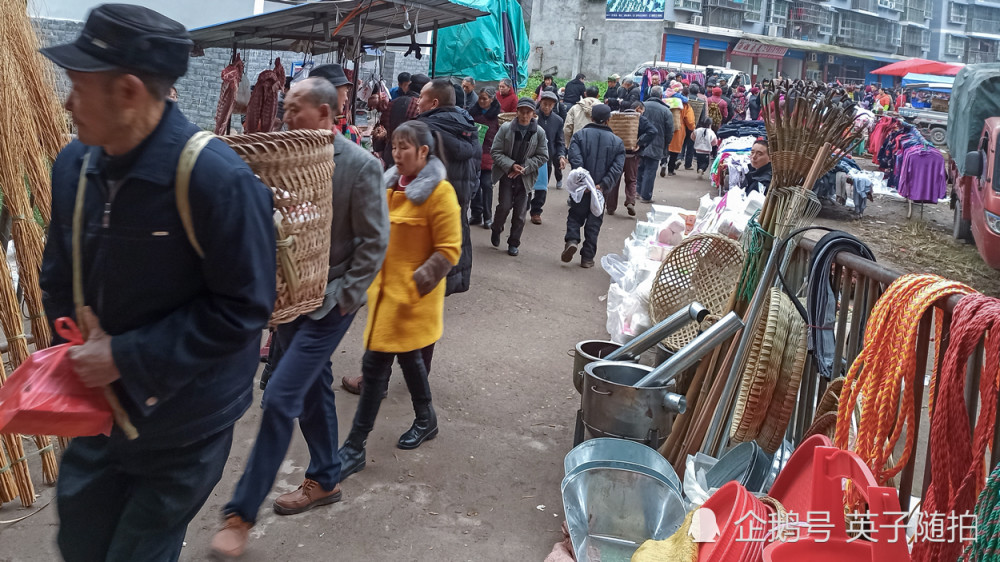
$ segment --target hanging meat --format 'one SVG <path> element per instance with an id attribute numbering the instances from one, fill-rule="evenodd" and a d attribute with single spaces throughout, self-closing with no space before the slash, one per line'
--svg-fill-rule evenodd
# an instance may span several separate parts
<path id="1" fill-rule="evenodd" d="M 280 58 L 276 58 L 274 68 L 269 70 L 262 71 L 259 75 L 251 96 L 247 109 L 247 116 L 244 128 L 245 133 L 269 132 L 275 130 L 279 93 L 284 84 L 285 74 Z"/>
<path id="2" fill-rule="evenodd" d="M 226 67 L 222 72 L 222 85 L 216 112 L 214 134 L 221 135 L 225 134 L 236 103 L 237 92 L 244 72 L 244 65 L 238 53 L 237 53 L 232 64 Z"/>

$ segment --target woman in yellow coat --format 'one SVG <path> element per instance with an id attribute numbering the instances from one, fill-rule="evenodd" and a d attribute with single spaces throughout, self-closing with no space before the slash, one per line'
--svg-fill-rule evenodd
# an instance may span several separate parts
<path id="1" fill-rule="evenodd" d="M 398 448 L 413 449 L 438 434 L 437 421 L 431 402 L 431 394 L 421 350 L 442 336 L 445 287 L 442 281 L 460 257 L 462 240 L 460 207 L 454 190 L 447 180 L 444 164 L 434 156 L 434 140 L 427 126 L 423 122 L 409 121 L 395 130 L 392 137 L 392 152 L 396 165 L 385 172 L 390 224 L 390 239 L 384 263 L 368 291 L 368 315 L 364 338 L 366 350 L 363 359 L 361 396 L 351 431 L 339 452 L 342 479 L 365 467 L 365 442 L 374 425 L 382 398 L 386 393 L 393 360 L 398 359 L 413 403 L 416 418 L 410 429 L 399 438 Z"/>

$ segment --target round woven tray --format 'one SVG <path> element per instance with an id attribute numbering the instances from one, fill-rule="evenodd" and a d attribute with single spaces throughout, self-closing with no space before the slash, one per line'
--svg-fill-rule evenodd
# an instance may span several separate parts
<path id="1" fill-rule="evenodd" d="M 837 421 L 837 414 L 834 412 L 827 412 L 816 417 L 811 425 L 803 436 L 803 440 L 813 435 L 825 435 L 833 440 L 835 436 Z"/>
<path id="2" fill-rule="evenodd" d="M 839 400 L 845 378 L 840 377 L 833 380 L 828 386 L 825 392 L 821 398 L 815 412 L 816 416 L 826 413 L 837 413 L 839 406 Z"/>
<path id="3" fill-rule="evenodd" d="M 333 146 L 334 133 L 330 131 L 298 130 L 292 131 L 220 137 L 245 161 L 264 184 L 270 187 L 274 195 L 274 205 L 281 217 L 274 220 L 278 242 L 277 297 L 270 323 L 276 325 L 288 322 L 303 314 L 313 311 L 322 304 L 329 270 L 330 232 L 332 217 L 332 192 L 331 179 L 334 171 Z"/>
<path id="4" fill-rule="evenodd" d="M 505 112 L 499 114 L 498 117 L 499 124 L 502 125 L 505 123 L 512 121 L 516 118 L 517 114 L 516 112 Z"/>
<path id="5" fill-rule="evenodd" d="M 632 112 L 612 112 L 607 124 L 611 129 L 623 142 L 627 150 L 634 150 L 638 148 L 638 142 L 639 114 Z"/>
<path id="6" fill-rule="evenodd" d="M 794 316 L 792 317 L 781 363 L 779 376 L 762 426 L 756 440 L 761 447 L 769 454 L 774 454 L 780 447 L 790 419 L 795 407 L 807 357 L 807 328 L 805 322 L 797 312 L 793 312 Z"/>
<path id="7" fill-rule="evenodd" d="M 701 329 L 705 329 L 729 312 L 729 299 L 737 284 L 743 264 L 743 251 L 738 243 L 726 237 L 714 234 L 704 234 L 689 237 L 671 251 L 664 260 L 656 275 L 650 294 L 650 315 L 654 322 L 658 322 L 693 302 L 701 303 L 709 312 L 709 316 L 700 327 L 690 323 L 663 340 L 663 344 L 671 351 L 677 351 L 692 341 Z"/>

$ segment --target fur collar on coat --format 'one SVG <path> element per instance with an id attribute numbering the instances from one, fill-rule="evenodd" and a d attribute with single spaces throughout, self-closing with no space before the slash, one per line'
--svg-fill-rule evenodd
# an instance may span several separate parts
<path id="1" fill-rule="evenodd" d="M 416 205 L 420 205 L 426 201 L 440 182 L 446 179 L 446 171 L 444 165 L 437 157 L 431 156 L 425 166 L 418 174 L 405 188 L 405 193 L 408 199 Z M 383 174 L 383 179 L 387 189 L 396 187 L 400 176 L 397 167 L 393 166 Z"/>

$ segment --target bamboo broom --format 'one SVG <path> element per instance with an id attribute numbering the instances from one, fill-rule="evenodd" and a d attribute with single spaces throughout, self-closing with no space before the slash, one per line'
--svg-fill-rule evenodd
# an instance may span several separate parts
<path id="1" fill-rule="evenodd" d="M 64 143 L 65 136 L 68 131 L 66 115 L 55 93 L 54 72 L 50 62 L 38 53 L 39 41 L 27 15 L 25 3 L 19 0 L 0 0 L 0 33 L 7 57 L 15 62 L 16 68 L 31 68 L 31 72 L 16 74 L 22 77 L 19 90 L 25 102 L 17 107 L 31 123 L 32 134 L 20 137 L 28 151 L 22 151 L 25 173 L 29 180 L 34 201 L 45 224 L 49 224 L 51 213 L 51 181 L 49 168 Z"/>
<path id="2" fill-rule="evenodd" d="M 18 491 L 10 465 L 1 440 L 0 441 L 0 505 L 13 501 L 18 496 Z M 4 370 L 3 362 L 0 360 L 0 386 L 6 382 L 6 376 Z"/>

